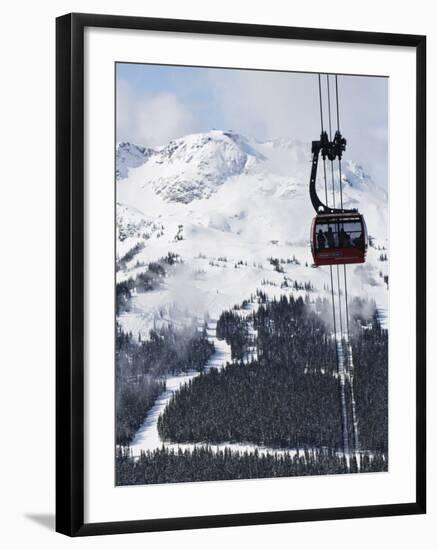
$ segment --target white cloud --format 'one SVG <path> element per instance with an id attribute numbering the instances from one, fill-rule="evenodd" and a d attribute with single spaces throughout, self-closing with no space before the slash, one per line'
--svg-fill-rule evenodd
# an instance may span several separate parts
<path id="1" fill-rule="evenodd" d="M 230 127 L 260 138 L 274 138 L 288 135 L 301 140 L 314 139 L 313 135 L 317 130 L 318 93 L 316 75 L 309 75 L 261 71 L 213 71 L 209 74 L 215 97 Z M 316 113 L 314 123 L 307 115 L 312 112 Z"/>
<path id="2" fill-rule="evenodd" d="M 117 141 L 128 141 L 142 145 L 155 146 L 167 143 L 171 139 L 179 137 L 195 131 L 197 127 L 196 120 L 191 111 L 178 98 L 174 93 L 163 92 L 153 95 L 136 96 L 126 81 L 120 80 L 117 83 Z"/>
<path id="3" fill-rule="evenodd" d="M 261 139 L 281 137 L 289 137 L 307 142 L 318 138 L 320 134 L 320 123 L 318 77 L 316 74 L 258 71 L 230 71 L 210 70 L 209 80 L 217 104 L 226 122 L 227 127 Z M 379 78 L 340 76 L 338 80 L 340 108 L 340 123 L 341 129 L 348 141 L 346 157 L 363 164 L 365 169 L 384 186 L 387 178 L 387 80 Z M 334 79 L 330 78 L 331 103 L 333 128 L 336 128 L 335 99 Z M 328 126 L 326 77 L 322 76 L 322 92 L 324 99 L 324 125 Z"/>

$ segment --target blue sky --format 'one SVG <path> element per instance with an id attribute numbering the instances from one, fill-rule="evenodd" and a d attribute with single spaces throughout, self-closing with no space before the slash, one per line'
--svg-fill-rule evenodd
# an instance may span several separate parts
<path id="1" fill-rule="evenodd" d="M 117 98 L 117 140 L 152 146 L 160 145 L 188 133 L 208 131 L 212 128 L 230 130 L 260 139 L 287 137 L 309 142 L 318 138 L 320 131 L 320 118 L 317 74 L 280 72 L 118 63 L 116 68 Z M 366 171 L 385 187 L 387 176 L 388 110 L 388 78 L 339 75 L 338 80 L 340 107 L 340 124 L 342 132 L 348 140 L 347 157 L 362 164 Z M 334 78 L 330 77 L 332 110 L 334 117 Z M 326 98 L 326 76 L 322 76 L 322 91 Z M 325 104 L 325 126 L 328 122 Z"/>

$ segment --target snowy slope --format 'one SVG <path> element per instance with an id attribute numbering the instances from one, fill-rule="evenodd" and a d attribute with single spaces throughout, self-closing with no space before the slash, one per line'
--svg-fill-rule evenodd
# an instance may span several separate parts
<path id="1" fill-rule="evenodd" d="M 125 177 L 120 177 L 117 182 L 118 258 L 140 241 L 144 246 L 116 277 L 121 281 L 144 269 L 138 266 L 165 256 L 170 251 L 180 255 L 184 263 L 174 270 L 161 290 L 134 297 L 132 311 L 122 315 L 120 320 L 125 328 L 146 336 L 157 316 L 171 323 L 172 316 L 209 314 L 216 318 L 223 309 L 240 302 L 259 287 L 273 295 L 284 292 L 284 280 L 302 282 L 311 281 L 321 294 L 329 283 L 329 270 L 325 268 L 313 269 L 309 245 L 309 231 L 314 212 L 308 196 L 308 186 L 311 163 L 311 146 L 291 139 L 281 139 L 262 142 L 230 132 L 214 131 L 186 136 L 144 155 L 141 164 L 131 165 Z M 344 207 L 358 207 L 366 218 L 369 233 L 378 245 L 387 247 L 387 196 L 383 185 L 372 180 L 360 165 L 345 156 L 342 165 Z M 374 298 L 387 308 L 387 290 L 380 273 L 387 274 L 388 262 L 379 262 L 380 251 L 370 248 L 366 265 L 349 267 L 350 292 Z M 267 258 L 274 257 L 289 259 L 294 255 L 301 264 L 287 263 L 283 265 L 284 274 L 276 271 Z M 318 188 L 320 196 L 324 198 L 324 186 L 319 173 Z M 123 143 L 123 151 L 135 149 Z"/>
<path id="2" fill-rule="evenodd" d="M 159 236 L 163 230 L 163 226 L 153 220 L 147 220 L 143 213 L 135 208 L 130 207 L 117 203 L 116 208 L 116 227 L 117 249 L 117 257 L 121 258 L 131 249 L 138 244 L 142 244 L 153 236 Z"/>

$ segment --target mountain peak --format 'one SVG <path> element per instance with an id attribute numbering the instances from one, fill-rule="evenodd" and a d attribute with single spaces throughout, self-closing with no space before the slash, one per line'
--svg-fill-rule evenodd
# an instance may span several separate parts
<path id="1" fill-rule="evenodd" d="M 248 139 L 241 135 L 230 131 L 211 130 L 210 132 L 190 134 L 180 138 L 173 139 L 166 145 L 157 149 L 151 155 L 149 152 L 137 154 L 136 149 L 133 155 L 129 154 L 129 159 L 133 158 L 134 162 L 138 162 L 135 177 L 139 178 L 143 187 L 150 186 L 158 196 L 167 202 L 178 202 L 187 204 L 197 199 L 207 199 L 229 178 L 240 175 L 244 173 L 248 160 L 255 162 L 266 158 L 253 147 Z"/>

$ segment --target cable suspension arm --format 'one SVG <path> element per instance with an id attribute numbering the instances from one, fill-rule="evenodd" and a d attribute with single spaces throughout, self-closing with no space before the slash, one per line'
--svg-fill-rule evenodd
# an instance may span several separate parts
<path id="1" fill-rule="evenodd" d="M 319 198 L 316 191 L 316 181 L 319 155 L 322 155 L 323 161 L 327 158 L 332 161 L 336 159 L 336 158 L 341 159 L 343 151 L 345 151 L 346 145 L 346 139 L 342 137 L 340 132 L 336 131 L 333 142 L 329 140 L 327 132 L 322 130 L 320 140 L 312 142 L 312 166 L 310 180 L 310 196 L 313 207 L 317 213 L 333 213 L 331 214 L 341 213 L 356 212 L 356 209 L 352 209 L 346 210 L 342 208 L 336 208 L 330 207 L 323 203 Z"/>

